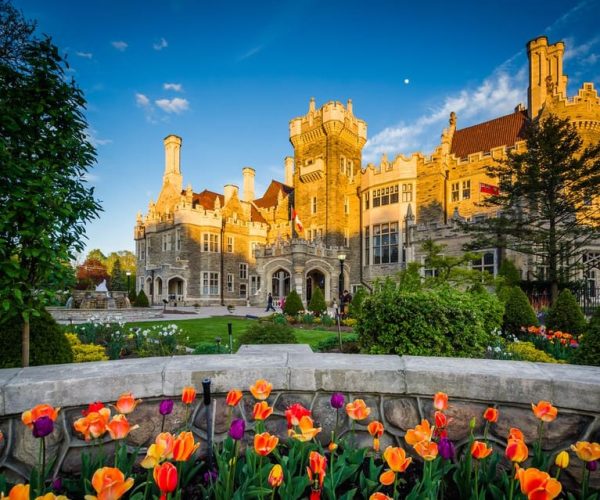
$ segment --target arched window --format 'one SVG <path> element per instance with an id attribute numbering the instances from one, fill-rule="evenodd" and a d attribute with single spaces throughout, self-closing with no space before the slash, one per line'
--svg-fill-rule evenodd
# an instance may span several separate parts
<path id="1" fill-rule="evenodd" d="M 272 278 L 272 296 L 279 298 L 286 297 L 290 292 L 290 273 L 283 269 L 279 269 L 273 273 Z"/>

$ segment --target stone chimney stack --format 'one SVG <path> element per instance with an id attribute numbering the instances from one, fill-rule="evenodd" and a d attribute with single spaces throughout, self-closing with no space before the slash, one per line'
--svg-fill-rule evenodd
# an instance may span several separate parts
<path id="1" fill-rule="evenodd" d="M 231 184 L 226 184 L 224 187 L 224 205 L 226 205 L 227 204 L 234 194 L 238 196 L 238 186 Z"/>
<path id="2" fill-rule="evenodd" d="M 169 135 L 164 139 L 165 159 L 165 167 L 163 179 L 163 184 L 171 184 L 180 190 L 182 189 L 182 179 L 180 167 L 180 151 L 182 143 L 182 139 L 175 135 Z"/>
<path id="3" fill-rule="evenodd" d="M 255 196 L 255 170 L 250 167 L 245 167 L 242 169 L 243 179 L 243 201 L 250 202 L 254 200 Z"/>
<path id="4" fill-rule="evenodd" d="M 294 181 L 294 158 L 287 156 L 284 160 L 284 184 L 288 185 L 293 187 Z"/>

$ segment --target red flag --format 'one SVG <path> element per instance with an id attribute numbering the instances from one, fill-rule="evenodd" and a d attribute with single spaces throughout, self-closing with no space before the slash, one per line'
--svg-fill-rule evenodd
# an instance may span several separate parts
<path id="1" fill-rule="evenodd" d="M 484 183 L 480 183 L 480 192 L 486 194 L 495 195 L 499 195 L 500 190 L 499 190 L 498 186 L 496 186 L 489 184 Z"/>
<path id="2" fill-rule="evenodd" d="M 295 208 L 292 211 L 292 221 L 296 224 L 296 228 L 297 232 L 301 233 L 303 230 L 303 226 L 300 220 L 299 216 Z"/>

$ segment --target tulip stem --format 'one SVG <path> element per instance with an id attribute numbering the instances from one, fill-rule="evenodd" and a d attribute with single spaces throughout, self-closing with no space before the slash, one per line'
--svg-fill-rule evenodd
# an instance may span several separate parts
<path id="1" fill-rule="evenodd" d="M 514 470 L 512 471 L 509 489 L 509 495 L 508 500 L 512 500 L 514 495 L 515 485 L 515 475 Z"/>
<path id="2" fill-rule="evenodd" d="M 476 461 L 475 466 L 475 496 L 477 500 L 479 500 L 478 480 L 479 470 L 479 461 Z"/>
<path id="3" fill-rule="evenodd" d="M 259 476 L 261 492 L 260 497 L 261 500 L 263 499 L 262 491 L 263 485 L 262 463 L 262 454 L 259 458 Z"/>
<path id="4" fill-rule="evenodd" d="M 585 500 L 587 496 L 587 485 L 589 476 L 589 472 L 586 467 L 587 463 L 585 463 L 583 468 L 582 481 L 581 500 Z"/>
<path id="5" fill-rule="evenodd" d="M 393 493 L 393 498 L 396 499 L 397 497 L 397 492 L 398 474 L 396 473 L 394 474 Z"/>
<path id="6" fill-rule="evenodd" d="M 162 415 L 161 429 L 161 433 L 165 432 L 164 431 L 164 428 L 166 415 Z"/>
<path id="7" fill-rule="evenodd" d="M 153 469 L 148 469 L 146 481 L 143 498 L 145 500 L 147 499 L 151 482 L 151 477 Z"/>
<path id="8" fill-rule="evenodd" d="M 330 471 L 331 481 L 331 492 L 332 498 L 336 498 L 335 493 L 334 472 L 334 460 L 335 450 L 331 450 L 330 463 L 330 467 L 331 473 Z M 333 434 L 332 437 L 333 439 Z"/>

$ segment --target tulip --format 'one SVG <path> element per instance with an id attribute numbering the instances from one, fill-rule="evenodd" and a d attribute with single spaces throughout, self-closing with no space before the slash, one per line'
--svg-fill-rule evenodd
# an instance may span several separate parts
<path id="1" fill-rule="evenodd" d="M 345 402 L 345 398 L 343 394 L 338 392 L 333 394 L 332 395 L 330 401 L 331 406 L 335 409 L 340 409 L 344 406 Z"/>
<path id="2" fill-rule="evenodd" d="M 487 422 L 493 423 L 497 422 L 499 414 L 498 410 L 494 408 L 490 407 L 485 410 L 483 417 Z"/>
<path id="3" fill-rule="evenodd" d="M 260 434 L 256 434 L 254 438 L 254 448 L 257 454 L 261 456 L 266 456 L 270 454 L 276 447 L 279 441 L 278 437 L 270 434 L 267 432 Z"/>
<path id="4" fill-rule="evenodd" d="M 110 418 L 110 409 L 105 407 L 96 412 L 91 412 L 85 417 L 81 418 L 73 423 L 75 430 L 83 434 L 86 441 L 88 441 L 93 438 L 94 439 L 101 437 L 107 430 L 107 425 Z"/>
<path id="5" fill-rule="evenodd" d="M 228 393 L 226 397 L 226 404 L 229 406 L 233 407 L 237 406 L 240 401 L 241 400 L 243 395 L 241 391 L 233 389 L 228 392 Z"/>
<path id="6" fill-rule="evenodd" d="M 367 428 L 369 433 L 373 438 L 373 447 L 374 451 L 378 452 L 380 448 L 380 438 L 383 434 L 384 430 L 383 424 L 378 421 L 373 421 L 369 423 Z"/>
<path id="7" fill-rule="evenodd" d="M 187 461 L 190 457 L 199 447 L 201 443 L 195 443 L 193 434 L 190 431 L 180 433 L 174 441 L 173 448 L 173 459 L 179 462 L 183 462 Z"/>
<path id="8" fill-rule="evenodd" d="M 188 405 L 192 404 L 196 397 L 196 392 L 195 388 L 191 386 L 188 386 L 183 388 L 182 395 L 182 401 L 184 404 Z"/>
<path id="9" fill-rule="evenodd" d="M 446 427 L 448 423 L 448 418 L 444 413 L 440 411 L 436 411 L 434 416 L 435 422 L 435 427 L 438 429 L 442 429 Z"/>
<path id="10" fill-rule="evenodd" d="M 593 460 L 595 461 L 590 461 L 586 463 L 586 469 L 591 472 L 595 472 L 597 470 L 598 466 L 598 461 L 597 461 Z"/>
<path id="11" fill-rule="evenodd" d="M 127 392 L 120 395 L 115 405 L 116 410 L 117 409 L 118 413 L 126 415 L 131 413 L 142 400 L 141 399 L 135 400 L 131 392 Z"/>
<path id="12" fill-rule="evenodd" d="M 8 497 L 4 497 L 2 494 L 2 499 L 13 500 L 30 500 L 30 485 L 21 484 L 17 484 L 10 489 Z"/>
<path id="13" fill-rule="evenodd" d="M 57 477 L 56 478 L 52 480 L 51 485 L 52 489 L 57 490 L 61 490 L 63 486 L 62 479 L 63 478 Z"/>
<path id="14" fill-rule="evenodd" d="M 132 478 L 125 479 L 124 475 L 119 469 L 110 467 L 104 467 L 95 471 L 95 472 L 92 478 L 92 485 L 98 495 L 98 499 L 107 499 L 116 500 L 122 497 L 134 484 L 134 479 Z M 96 499 L 96 497 L 86 497 L 87 500 Z"/>
<path id="15" fill-rule="evenodd" d="M 326 473 L 327 465 L 327 458 L 315 451 L 311 451 L 309 457 L 309 465 L 307 469 L 307 472 L 312 485 L 311 489 L 314 491 L 319 491 L 323 484 Z"/>
<path id="16" fill-rule="evenodd" d="M 336 450 L 337 450 L 338 446 L 335 442 L 331 441 L 328 446 L 328 450 L 332 453 Z"/>
<path id="17" fill-rule="evenodd" d="M 600 459 L 600 443 L 592 443 L 584 441 L 578 441 L 575 445 L 571 445 L 571 449 L 577 454 L 578 458 L 585 462 L 589 462 L 594 461 Z"/>
<path id="18" fill-rule="evenodd" d="M 510 428 L 509 431 L 508 439 L 517 439 L 523 441 L 525 441 L 524 435 L 523 435 L 522 431 L 517 428 Z"/>
<path id="19" fill-rule="evenodd" d="M 414 450 L 426 461 L 432 461 L 437 457 L 438 453 L 438 446 L 434 441 L 429 441 L 423 440 L 413 446 Z"/>
<path id="20" fill-rule="evenodd" d="M 425 440 L 430 442 L 433 432 L 433 430 L 427 420 L 423 419 L 420 424 L 415 427 L 414 429 L 410 429 L 406 432 L 405 437 L 406 442 L 410 445 L 413 446 L 420 442 Z"/>
<path id="21" fill-rule="evenodd" d="M 206 484 L 210 484 L 215 482 L 218 478 L 218 473 L 216 470 L 212 469 L 207 471 L 206 471 L 203 476 L 204 481 Z"/>
<path id="22" fill-rule="evenodd" d="M 352 402 L 346 405 L 346 411 L 349 417 L 353 420 L 362 420 L 368 417 L 371 411 L 372 410 L 366 406 L 365 402 L 361 399 L 357 399 Z"/>
<path id="23" fill-rule="evenodd" d="M 474 458 L 479 459 L 484 459 L 492 453 L 492 448 L 487 446 L 485 442 L 478 441 L 474 441 L 471 446 L 471 454 Z"/>
<path id="24" fill-rule="evenodd" d="M 556 417 L 558 412 L 557 408 L 553 406 L 550 402 L 546 401 L 539 401 L 537 405 L 532 404 L 532 409 L 535 416 L 537 418 L 544 422 L 549 422 L 554 421 Z"/>
<path id="25" fill-rule="evenodd" d="M 171 399 L 165 399 L 160 402 L 159 407 L 159 411 L 160 415 L 165 416 L 171 414 L 174 406 L 174 401 Z"/>
<path id="26" fill-rule="evenodd" d="M 522 493 L 529 499 L 546 499 L 550 500 L 556 498 L 560 493 L 562 489 L 560 482 L 555 479 L 550 477 L 548 473 L 539 470 L 535 468 L 529 468 L 527 469 L 519 468 L 516 473 L 516 477 L 519 481 Z"/>
<path id="27" fill-rule="evenodd" d="M 266 400 L 269 396 L 271 392 L 272 388 L 272 384 L 267 381 L 263 379 L 259 379 L 249 388 L 254 398 L 260 401 Z"/>
<path id="28" fill-rule="evenodd" d="M 383 485 L 388 486 L 394 483 L 394 482 L 396 478 L 396 474 L 393 470 L 388 469 L 380 475 L 379 480 L 379 482 Z"/>
<path id="29" fill-rule="evenodd" d="M 261 401 L 254 405 L 253 414 L 253 418 L 256 420 L 264 420 L 270 416 L 273 412 L 273 408 L 269 406 L 266 401 Z"/>
<path id="30" fill-rule="evenodd" d="M 390 497 L 380 492 L 375 492 L 377 493 L 373 493 L 369 498 L 369 500 L 393 500 L 392 497 Z"/>
<path id="31" fill-rule="evenodd" d="M 147 451 L 146 457 L 142 460 L 141 465 L 143 468 L 150 469 L 161 463 L 163 461 L 172 458 L 172 456 L 175 438 L 170 433 L 160 433 L 155 439 L 155 443 L 150 445 Z"/>
<path id="32" fill-rule="evenodd" d="M 311 416 L 311 411 L 305 408 L 299 403 L 295 403 L 288 408 L 285 412 L 285 417 L 286 415 L 288 429 L 290 429 L 294 426 L 298 426 L 301 418 L 305 416 Z"/>
<path id="33" fill-rule="evenodd" d="M 46 416 L 42 416 L 37 419 L 33 422 L 33 436 L 36 438 L 42 438 L 52 433 L 54 428 L 54 422 L 50 417 Z"/>
<path id="34" fill-rule="evenodd" d="M 155 467 L 153 473 L 154 480 L 161 493 L 161 500 L 166 499 L 166 494 L 176 490 L 178 482 L 178 475 L 176 467 L 171 462 L 166 462 Z"/>
<path id="35" fill-rule="evenodd" d="M 300 420 L 298 426 L 300 430 L 300 434 L 290 429 L 290 434 L 292 438 L 296 439 L 302 442 L 308 441 L 314 438 L 322 429 L 321 427 L 317 428 L 314 427 L 313 419 L 309 416 L 304 415 Z"/>
<path id="36" fill-rule="evenodd" d="M 564 450 L 557 454 L 557 455 L 555 459 L 555 465 L 561 469 L 565 469 L 568 467 L 569 463 L 569 455 L 567 451 Z"/>
<path id="37" fill-rule="evenodd" d="M 455 454 L 455 448 L 454 444 L 450 440 L 446 438 L 441 438 L 438 444 L 438 448 L 440 456 L 446 460 L 450 460 L 454 458 Z"/>
<path id="38" fill-rule="evenodd" d="M 50 492 L 42 496 L 38 496 L 35 500 L 69 500 L 66 496 L 62 495 L 55 495 L 54 493 Z M 10 500 L 10 496 L 9 499 Z"/>
<path id="39" fill-rule="evenodd" d="M 233 439 L 237 441 L 241 440 L 243 438 L 245 430 L 245 421 L 242 419 L 235 419 L 231 424 L 230 428 L 228 432 L 229 436 Z"/>
<path id="40" fill-rule="evenodd" d="M 412 458 L 408 457 L 407 459 L 405 450 L 399 447 L 388 446 L 383 454 L 383 458 L 393 472 L 404 472 L 410 464 L 412 462 Z"/>
<path id="41" fill-rule="evenodd" d="M 434 396 L 433 401 L 434 399 L 434 407 L 436 410 L 443 411 L 447 409 L 448 407 L 448 395 L 445 393 L 441 392 L 437 392 Z"/>
<path id="42" fill-rule="evenodd" d="M 52 406 L 45 404 L 41 404 L 35 406 L 35 407 L 22 413 L 21 419 L 23 424 L 27 425 L 30 429 L 33 429 L 33 422 L 38 419 L 45 416 L 49 418 L 54 422 L 57 419 L 60 408 L 53 408 Z"/>
<path id="43" fill-rule="evenodd" d="M 112 439 L 115 440 L 120 439 L 124 439 L 132 431 L 140 427 L 137 425 L 131 427 L 125 415 L 123 414 L 119 414 L 114 417 L 111 420 L 107 425 L 107 428 Z"/>
<path id="44" fill-rule="evenodd" d="M 273 488 L 277 488 L 282 484 L 284 476 L 282 466 L 279 464 L 277 464 L 272 467 L 268 477 L 268 481 L 269 485 Z"/>
<path id="45" fill-rule="evenodd" d="M 84 417 L 88 415 L 89 413 L 93 412 L 97 412 L 101 409 L 105 407 L 105 406 L 102 402 L 98 401 L 89 404 L 87 409 L 83 410 L 81 412 Z"/>
<path id="46" fill-rule="evenodd" d="M 524 441 L 516 439 L 509 439 L 507 445 L 505 452 L 505 456 L 512 462 L 516 463 L 520 463 L 526 460 L 529 455 L 527 446 Z"/>

